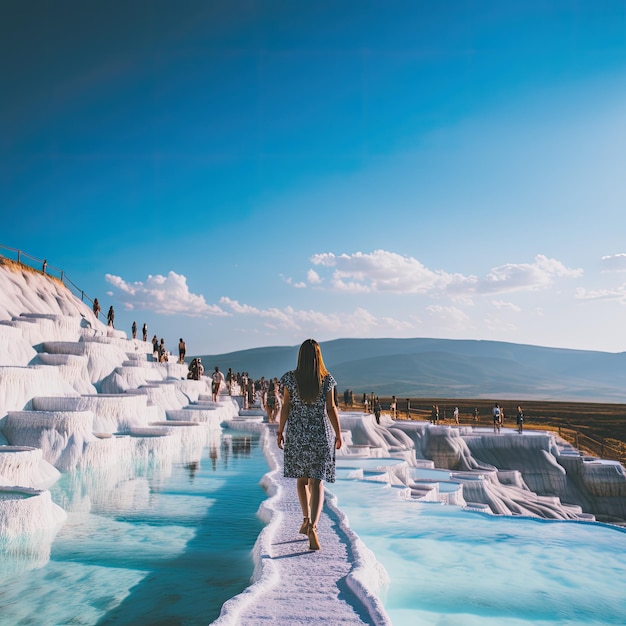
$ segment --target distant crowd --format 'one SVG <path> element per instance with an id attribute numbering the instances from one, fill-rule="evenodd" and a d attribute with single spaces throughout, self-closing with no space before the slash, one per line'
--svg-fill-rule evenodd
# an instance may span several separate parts
<path id="1" fill-rule="evenodd" d="M 262 378 L 256 380 L 250 377 L 247 372 L 234 373 L 230 367 L 225 376 L 216 365 L 211 375 L 212 395 L 214 401 L 224 387 L 230 395 L 241 395 L 244 399 L 244 408 L 261 407 L 266 411 L 270 423 L 276 422 L 282 405 L 282 395 L 278 378 Z M 362 395 L 361 404 L 365 413 L 373 413 L 377 423 L 381 421 L 382 405 L 378 395 L 373 393 Z M 153 357 L 159 362 L 169 362 L 171 354 L 165 347 L 164 338 L 158 339 L 156 334 L 152 337 Z M 188 379 L 201 380 L 205 370 L 200 357 L 196 357 L 189 363 Z M 492 411 L 494 432 L 499 432 L 505 420 L 505 408 L 496 402 Z M 438 404 L 432 404 L 430 420 L 433 425 L 447 420 L 445 406 L 441 416 Z M 344 407 L 351 408 L 356 407 L 354 392 L 347 388 L 343 394 Z M 178 347 L 178 364 L 185 364 L 186 344 L 180 337 Z M 389 412 L 392 419 L 398 418 L 398 402 L 394 394 L 389 404 Z M 521 435 L 523 430 L 524 418 L 522 407 L 518 405 L 516 421 L 518 431 Z M 115 311 L 111 305 L 107 314 L 107 325 L 114 327 Z M 96 297 L 93 302 L 93 311 L 97 319 L 102 309 Z M 459 425 L 459 409 L 456 405 L 452 412 L 452 420 Z M 145 322 L 142 327 L 142 340 L 147 343 L 148 328 Z M 408 420 L 411 415 L 411 400 L 406 398 L 406 416 Z M 479 422 L 479 409 L 474 407 L 471 415 L 474 422 Z M 137 339 L 137 325 L 134 320 L 131 327 L 132 338 Z"/>

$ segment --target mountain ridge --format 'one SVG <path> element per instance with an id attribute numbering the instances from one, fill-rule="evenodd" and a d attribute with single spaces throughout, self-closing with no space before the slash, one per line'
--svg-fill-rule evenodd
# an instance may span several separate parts
<path id="1" fill-rule="evenodd" d="M 373 392 L 380 396 L 419 397 L 516 398 L 608 402 L 622 402 L 626 400 L 626 354 L 540 346 L 483 340 L 421 338 L 401 339 L 384 339 L 338 339 L 320 343 L 326 365 L 338 382 L 338 390 L 351 389 L 357 394 Z M 206 367 L 211 369 L 217 364 L 222 370 L 247 371 L 255 378 L 279 376 L 295 367 L 299 345 L 256 348 L 215 355 L 201 355 Z"/>

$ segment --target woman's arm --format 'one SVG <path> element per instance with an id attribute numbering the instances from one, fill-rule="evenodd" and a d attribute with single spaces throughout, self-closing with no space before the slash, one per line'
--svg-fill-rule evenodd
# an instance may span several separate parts
<path id="1" fill-rule="evenodd" d="M 326 398 L 326 407 L 327 413 L 335 434 L 335 448 L 339 450 L 342 446 L 341 430 L 339 422 L 338 411 L 334 401 L 333 389 L 331 388 L 328 392 Z"/>
<path id="2" fill-rule="evenodd" d="M 279 424 L 277 432 L 277 443 L 279 448 L 283 449 L 284 438 L 283 435 L 283 431 L 288 418 L 290 406 L 290 395 L 288 389 L 285 387 L 283 395 L 283 403 L 281 409 Z"/>

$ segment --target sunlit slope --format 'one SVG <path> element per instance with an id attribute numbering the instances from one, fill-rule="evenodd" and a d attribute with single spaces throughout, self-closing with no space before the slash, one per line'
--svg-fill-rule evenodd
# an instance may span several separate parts
<path id="1" fill-rule="evenodd" d="M 612 353 L 552 348 L 490 341 L 429 339 L 343 339 L 322 343 L 325 362 L 338 381 L 340 391 L 349 388 L 357 392 L 414 397 L 521 398 L 539 398 L 549 400 L 588 400 L 608 402 L 622 402 L 626 400 L 626 353 Z M 209 368 L 218 364 L 222 370 L 247 371 L 253 376 L 279 376 L 296 365 L 298 346 L 260 348 L 219 355 L 204 355 L 203 360 Z"/>

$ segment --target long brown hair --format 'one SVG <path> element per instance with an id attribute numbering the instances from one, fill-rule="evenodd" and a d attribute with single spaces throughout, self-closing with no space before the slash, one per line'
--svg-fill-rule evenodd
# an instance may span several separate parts
<path id="1" fill-rule="evenodd" d="M 319 395 L 324 377 L 329 373 L 325 366 L 323 360 L 320 346 L 314 339 L 307 339 L 302 344 L 299 350 L 297 366 L 295 373 L 300 398 L 306 403 L 312 403 L 316 401 Z"/>

